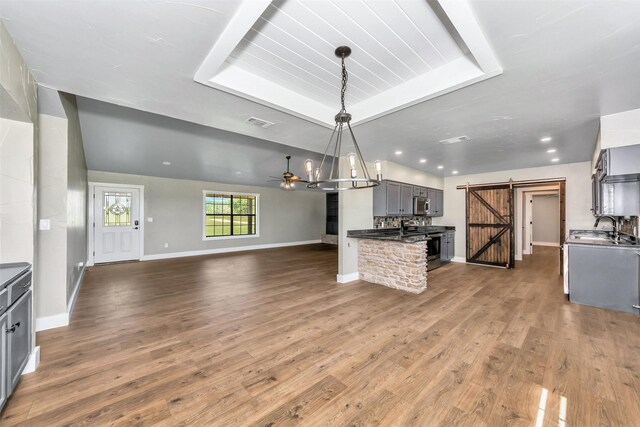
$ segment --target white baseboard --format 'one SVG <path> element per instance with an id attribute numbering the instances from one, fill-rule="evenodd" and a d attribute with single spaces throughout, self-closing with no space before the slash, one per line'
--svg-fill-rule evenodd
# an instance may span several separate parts
<path id="1" fill-rule="evenodd" d="M 225 248 L 220 248 L 194 251 L 190 251 L 167 253 L 145 255 L 139 260 L 144 261 L 157 260 L 174 258 L 196 256 L 223 253 L 246 251 L 264 249 L 286 247 L 321 243 L 320 239 L 317 240 L 301 241 L 270 244 L 256 245 L 245 246 Z"/>
<path id="2" fill-rule="evenodd" d="M 83 266 L 77 281 L 76 281 L 73 292 L 70 299 L 68 303 L 68 309 L 67 309 L 69 320 L 71 318 L 77 297 L 82 284 L 86 268 Z"/>
<path id="3" fill-rule="evenodd" d="M 537 246 L 542 246 L 559 247 L 560 245 L 560 244 L 556 242 L 532 242 L 532 245 Z"/>
<path id="4" fill-rule="evenodd" d="M 66 326 L 69 324 L 69 313 L 63 313 L 51 316 L 36 318 L 36 330 L 37 332 L 56 328 Z"/>
<path id="5" fill-rule="evenodd" d="M 344 275 L 338 274 L 336 279 L 338 283 L 348 283 L 354 281 L 359 280 L 359 272 L 354 272 L 356 273 L 352 273 Z"/>
<path id="6" fill-rule="evenodd" d="M 32 351 L 25 366 L 23 370 L 22 375 L 30 373 L 35 372 L 40 362 L 40 347 L 36 346 Z"/>
<path id="7" fill-rule="evenodd" d="M 455 256 L 455 257 L 451 259 L 451 262 L 462 263 L 466 263 L 466 258 L 464 257 Z"/>
<path id="8" fill-rule="evenodd" d="M 36 318 L 36 332 L 67 326 L 69 325 L 70 320 L 83 280 L 86 269 L 86 265 L 82 269 L 82 270 L 74 287 L 74 290 L 68 303 L 67 312 L 56 315 L 44 317 Z"/>

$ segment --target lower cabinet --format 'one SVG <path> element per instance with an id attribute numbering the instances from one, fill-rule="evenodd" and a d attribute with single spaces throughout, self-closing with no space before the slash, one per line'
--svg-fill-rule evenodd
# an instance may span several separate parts
<path id="1" fill-rule="evenodd" d="M 569 298 L 573 302 L 609 309 L 634 313 L 640 312 L 635 306 L 640 305 L 640 251 L 631 249 L 591 245 L 568 245 L 568 278 L 568 286 Z"/>
<path id="2" fill-rule="evenodd" d="M 7 323 L 8 313 L 4 313 L 0 318 L 0 375 L 1 379 L 0 384 L 0 411 L 4 406 L 8 397 L 7 388 L 7 377 L 6 372 L 8 372 L 7 367 L 7 331 L 8 325 Z"/>
<path id="3" fill-rule="evenodd" d="M 443 235 L 441 242 L 441 261 L 450 261 L 454 258 L 455 254 L 455 231 L 446 231 Z"/>
<path id="4" fill-rule="evenodd" d="M 12 392 L 20 378 L 29 357 L 31 340 L 31 292 L 30 290 L 8 309 L 8 314 L 6 334 L 7 348 L 7 395 Z"/>
<path id="5" fill-rule="evenodd" d="M 6 401 L 16 386 L 28 361 L 32 339 L 32 293 L 30 289 L 13 303 L 5 313 L 0 316 L 0 411 L 4 406 Z"/>

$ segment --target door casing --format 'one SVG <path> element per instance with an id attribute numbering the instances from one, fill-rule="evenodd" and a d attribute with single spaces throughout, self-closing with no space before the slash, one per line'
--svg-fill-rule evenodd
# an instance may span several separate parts
<path id="1" fill-rule="evenodd" d="M 142 260 L 144 256 L 144 226 L 145 222 L 144 209 L 144 185 L 121 184 L 97 182 L 88 182 L 89 191 L 88 195 L 87 222 L 87 262 L 86 266 L 91 266 L 95 264 L 95 253 L 94 249 L 95 241 L 94 231 L 95 215 L 94 211 L 95 207 L 95 187 L 131 188 L 139 189 L 139 214 L 140 218 L 139 223 L 140 230 L 139 247 L 139 260 Z"/>

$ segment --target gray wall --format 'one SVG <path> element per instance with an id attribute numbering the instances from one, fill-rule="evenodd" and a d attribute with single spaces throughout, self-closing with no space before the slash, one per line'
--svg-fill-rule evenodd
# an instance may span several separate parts
<path id="1" fill-rule="evenodd" d="M 38 218 L 50 220 L 50 230 L 38 230 L 38 274 L 36 278 L 35 312 L 37 318 L 46 317 L 65 313 L 67 308 L 67 271 L 66 267 L 67 249 L 67 202 L 67 119 L 40 114 L 39 148 L 38 193 Z"/>
<path id="2" fill-rule="evenodd" d="M 532 199 L 532 216 L 533 226 L 532 235 L 534 244 L 539 243 L 554 243 L 559 244 L 560 240 L 559 195 L 534 195 Z"/>
<path id="3" fill-rule="evenodd" d="M 289 192 L 274 188 L 247 186 L 114 173 L 94 171 L 89 171 L 89 182 L 144 185 L 144 255 L 193 251 L 315 240 L 320 239 L 325 227 L 325 194 L 307 191 L 297 191 Z M 203 240 L 203 190 L 214 190 L 260 194 L 259 217 L 260 237 L 222 240 Z M 145 222 L 148 217 L 153 218 L 153 222 Z M 168 248 L 163 247 L 165 242 L 169 244 Z"/>
<path id="4" fill-rule="evenodd" d="M 38 179 L 38 218 L 50 220 L 50 230 L 38 230 L 38 241 L 39 274 L 36 280 L 38 291 L 35 301 L 36 318 L 41 318 L 68 313 L 70 300 L 77 285 L 86 262 L 87 220 L 87 188 L 88 184 L 86 163 L 75 98 L 73 95 L 59 93 L 52 89 L 39 88 L 39 93 L 49 93 L 50 101 L 58 104 L 65 117 L 56 117 L 40 114 L 39 151 L 40 156 Z"/>
<path id="5" fill-rule="evenodd" d="M 75 95 L 61 94 L 61 99 L 67 119 L 67 135 L 68 139 L 67 160 L 67 193 L 66 208 L 67 258 L 66 262 L 67 274 L 67 301 L 71 298 L 86 262 L 87 254 L 87 209 L 88 175 Z"/>

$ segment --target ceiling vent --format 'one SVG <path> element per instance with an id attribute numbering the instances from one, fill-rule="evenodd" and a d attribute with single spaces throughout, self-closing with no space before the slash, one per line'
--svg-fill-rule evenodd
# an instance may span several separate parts
<path id="1" fill-rule="evenodd" d="M 275 123 L 264 120 L 259 118 L 253 117 L 249 117 L 249 118 L 245 120 L 245 122 L 262 128 L 266 129 L 274 125 Z"/>
<path id="2" fill-rule="evenodd" d="M 454 144 L 456 143 L 469 141 L 471 140 L 468 136 L 462 135 L 464 136 L 460 136 L 447 139 L 439 141 L 440 143 L 447 144 Z"/>

